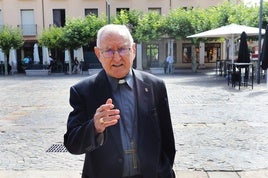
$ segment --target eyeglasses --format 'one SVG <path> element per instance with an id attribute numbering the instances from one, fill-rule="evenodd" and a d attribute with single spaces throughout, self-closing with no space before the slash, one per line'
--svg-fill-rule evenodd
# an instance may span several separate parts
<path id="1" fill-rule="evenodd" d="M 121 48 L 117 50 L 111 50 L 113 49 L 106 50 L 101 52 L 103 56 L 103 57 L 108 58 L 112 58 L 114 56 L 115 52 L 119 52 L 117 53 L 121 56 L 126 56 L 128 55 L 130 50 L 132 49 L 130 48 Z"/>

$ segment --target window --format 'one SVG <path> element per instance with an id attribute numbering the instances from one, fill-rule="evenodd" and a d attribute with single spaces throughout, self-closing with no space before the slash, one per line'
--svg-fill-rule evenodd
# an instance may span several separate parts
<path id="1" fill-rule="evenodd" d="M 66 16 L 65 13 L 65 9 L 53 9 L 53 24 L 57 26 L 57 27 L 61 27 L 65 26 L 66 17 L 64 16 Z"/>
<path id="2" fill-rule="evenodd" d="M 98 18 L 98 9 L 96 8 L 91 8 L 89 9 L 85 9 L 85 16 L 90 15 L 96 15 Z"/>
<path id="3" fill-rule="evenodd" d="M 129 8 L 116 8 L 116 14 L 119 14 L 121 10 L 122 11 L 129 11 Z"/>
<path id="4" fill-rule="evenodd" d="M 221 59 L 221 44 L 219 43 L 206 43 L 205 46 L 205 63 L 211 63 L 216 62 L 217 59 Z"/>
<path id="5" fill-rule="evenodd" d="M 161 8 L 148 8 L 148 12 L 156 12 L 161 15 Z"/>
<path id="6" fill-rule="evenodd" d="M 193 8 L 193 6 L 188 6 L 190 7 L 181 7 L 185 10 L 192 10 Z"/>
<path id="7" fill-rule="evenodd" d="M 34 10 L 21 10 L 21 29 L 22 31 L 24 36 L 35 36 L 37 34 L 37 30 L 34 18 Z"/>

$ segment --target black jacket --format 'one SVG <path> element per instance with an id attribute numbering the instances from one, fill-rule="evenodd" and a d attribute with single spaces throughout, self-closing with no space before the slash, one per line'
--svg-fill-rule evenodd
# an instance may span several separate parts
<path id="1" fill-rule="evenodd" d="M 120 128 L 118 124 L 106 129 L 104 134 L 105 138 L 104 144 L 100 147 L 96 142 L 94 132 L 94 126 L 93 119 L 96 109 L 101 105 L 105 103 L 108 98 L 112 98 L 111 88 L 104 70 L 96 75 L 91 76 L 75 85 L 70 88 L 70 104 L 74 109 L 69 115 L 67 126 L 67 131 L 64 137 L 64 144 L 70 153 L 75 154 L 86 154 L 85 159 L 82 178 L 120 178 L 123 171 L 123 154 L 120 132 Z M 175 152 L 175 145 L 166 89 L 164 82 L 151 74 L 136 70 L 133 70 L 134 81 L 136 84 L 138 107 L 137 105 L 138 119 L 138 137 L 137 150 L 140 162 L 141 170 L 144 178 L 172 178 L 174 175 L 172 168 L 174 162 Z"/>

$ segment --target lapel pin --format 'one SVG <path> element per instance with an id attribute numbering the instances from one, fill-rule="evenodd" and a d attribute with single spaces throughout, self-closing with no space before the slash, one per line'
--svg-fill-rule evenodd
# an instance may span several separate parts
<path id="1" fill-rule="evenodd" d="M 145 92 L 148 92 L 149 91 L 148 88 L 145 88 Z"/>

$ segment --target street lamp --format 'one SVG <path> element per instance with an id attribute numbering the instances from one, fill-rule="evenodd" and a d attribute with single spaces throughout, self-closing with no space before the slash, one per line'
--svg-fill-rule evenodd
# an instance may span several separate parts
<path id="1" fill-rule="evenodd" d="M 111 0 L 106 0 L 106 12 L 108 20 L 108 24 L 110 24 L 110 8 Z"/>
<path id="2" fill-rule="evenodd" d="M 258 64 L 257 68 L 258 66 L 257 71 L 257 83 L 260 84 L 260 72 L 261 68 L 260 70 L 261 50 L 261 38 L 262 22 L 262 14 L 263 4 L 263 0 L 260 0 L 259 16 L 259 29 L 258 44 Z"/>

